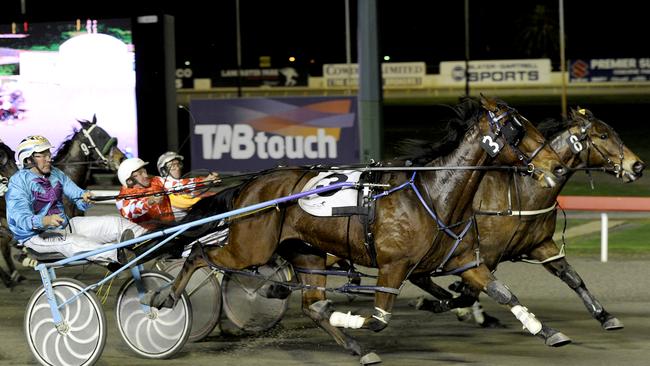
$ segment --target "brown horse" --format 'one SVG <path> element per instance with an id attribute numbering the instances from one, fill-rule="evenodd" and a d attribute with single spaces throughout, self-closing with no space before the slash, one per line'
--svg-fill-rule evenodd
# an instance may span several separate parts
<path id="1" fill-rule="evenodd" d="M 375 266 L 379 269 L 376 287 L 374 315 L 369 317 L 334 312 L 332 305 L 325 297 L 326 276 L 321 273 L 299 273 L 303 289 L 303 312 L 348 350 L 357 355 L 365 354 L 357 342 L 338 327 L 342 326 L 380 331 L 387 326 L 395 299 L 405 279 L 415 273 L 430 273 L 439 270 L 460 270 L 464 278 L 505 304 L 516 308 L 518 316 L 530 325 L 530 316 L 504 285 L 493 277 L 486 266 L 475 261 L 475 241 L 470 207 L 474 193 L 483 174 L 481 169 L 453 169 L 462 166 L 484 166 L 490 164 L 519 164 L 523 161 L 539 174 L 551 181 L 554 171 L 563 175 L 564 168 L 538 131 L 530 123 L 503 102 L 481 97 L 481 103 L 468 99 L 456 107 L 460 117 L 442 146 L 450 153 L 436 158 L 429 157 L 427 167 L 443 167 L 448 170 L 424 171 L 417 174 L 407 171 L 392 171 L 379 174 L 378 183 L 396 187 L 406 184 L 411 188 L 394 192 L 376 200 L 376 215 L 368 233 L 358 219 L 347 217 L 326 218 L 310 216 L 294 204 L 282 205 L 279 209 L 235 220 L 231 224 L 228 244 L 219 248 L 205 248 L 207 257 L 203 257 L 200 246 L 195 246 L 172 287 L 149 293 L 142 301 L 157 307 L 174 305 L 195 269 L 209 264 L 236 270 L 267 263 L 281 243 L 280 251 L 295 267 L 310 270 L 325 270 L 327 252 L 365 266 Z M 299 192 L 315 173 L 302 170 L 270 170 L 244 184 L 229 208 L 243 207 Z M 368 353 L 361 360 L 364 364 L 381 362 L 374 353 Z M 374 239 L 375 256 L 364 244 L 371 235 Z M 559 332 L 543 326 L 543 337 L 548 337 Z M 193 208 L 188 216 L 201 217 L 206 214 Z M 542 328 L 538 321 L 534 325 Z"/>
<path id="2" fill-rule="evenodd" d="M 622 329 L 623 325 L 618 319 L 611 315 L 589 291 L 580 277 L 564 258 L 564 251 L 558 248 L 552 240 L 556 223 L 555 201 L 564 184 L 574 171 L 582 168 L 601 169 L 616 176 L 625 182 L 631 182 L 641 177 L 645 164 L 625 146 L 618 135 L 609 125 L 594 117 L 590 111 L 583 109 L 570 111 L 570 121 L 547 120 L 537 127 L 551 141 L 551 145 L 571 171 L 561 185 L 549 190 L 533 184 L 527 179 L 500 172 L 487 172 L 475 196 L 473 206 L 477 214 L 477 222 L 481 237 L 481 255 L 492 270 L 496 269 L 498 262 L 523 260 L 529 263 L 542 263 L 552 273 L 559 277 L 579 295 L 591 315 L 607 330 Z M 417 309 L 439 313 L 455 309 L 460 319 L 467 314 L 475 314 L 477 323 L 484 327 L 501 327 L 499 320 L 483 313 L 477 300 L 478 290 L 454 285 L 463 295 L 454 298 L 452 294 L 432 283 L 428 276 L 412 276 L 410 281 L 442 301 L 436 301 L 420 298 L 413 303 Z M 532 258 L 532 250 L 544 250 L 545 258 L 541 260 Z M 473 307 L 458 309 L 469 305 Z M 526 196 L 519 195 L 524 191 Z"/>
<path id="3" fill-rule="evenodd" d="M 6 263 L 8 272 L 0 268 L 0 279 L 6 287 L 11 287 L 22 278 L 16 270 L 15 266 L 11 257 L 9 244 L 13 238 L 8 229 L 6 218 L 6 205 L 4 197 L 4 192 L 9 179 L 18 169 L 15 160 L 15 152 L 0 140 L 0 183 L 3 187 L 2 192 L 2 197 L 0 197 L 0 219 L 1 223 L 0 230 L 0 251 Z"/>
<path id="4" fill-rule="evenodd" d="M 557 212 L 554 208 L 556 200 L 567 179 L 571 177 L 574 171 L 581 168 L 602 168 L 626 182 L 631 182 L 641 177 L 645 164 L 625 146 L 619 136 L 609 125 L 598 119 L 588 110 L 580 109 L 570 111 L 570 120 L 563 122 L 549 120 L 539 125 L 539 129 L 549 138 L 551 145 L 571 172 L 561 184 L 551 189 L 541 189 L 527 179 L 499 172 L 487 172 L 479 187 L 472 206 L 478 212 L 477 223 L 480 233 L 480 252 L 485 264 L 493 271 L 501 261 L 525 260 L 543 264 L 548 271 L 563 280 L 583 301 L 591 316 L 600 322 L 602 327 L 607 330 L 622 329 L 623 325 L 618 319 L 606 311 L 599 301 L 590 293 L 582 279 L 564 257 L 564 251 L 559 249 L 553 238 L 555 230 Z M 478 295 L 478 291 L 470 290 L 462 296 L 452 299 L 451 295 L 431 282 L 429 278 L 422 277 L 410 280 L 443 301 L 437 302 L 421 299 L 417 304 L 417 308 L 438 312 L 474 303 Z M 503 204 L 512 201 L 512 206 Z"/>
<path id="5" fill-rule="evenodd" d="M 78 120 L 82 128 L 74 131 L 70 138 L 66 139 L 57 150 L 53 160 L 53 164 L 63 171 L 76 184 L 82 188 L 86 187 L 90 179 L 91 170 L 91 166 L 98 166 L 116 172 L 122 160 L 126 158 L 122 151 L 117 146 L 117 139 L 110 136 L 105 130 L 98 126 L 95 114 L 91 121 L 85 120 Z M 77 209 L 75 205 L 66 199 L 64 203 L 66 214 L 70 217 L 83 215 L 83 212 Z"/>

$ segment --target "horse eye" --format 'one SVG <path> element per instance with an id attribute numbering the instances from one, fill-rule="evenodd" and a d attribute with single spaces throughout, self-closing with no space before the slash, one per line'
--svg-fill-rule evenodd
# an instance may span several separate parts
<path id="1" fill-rule="evenodd" d="M 603 139 L 603 140 L 608 138 L 608 134 L 606 133 L 604 133 L 600 135 L 600 138 Z"/>

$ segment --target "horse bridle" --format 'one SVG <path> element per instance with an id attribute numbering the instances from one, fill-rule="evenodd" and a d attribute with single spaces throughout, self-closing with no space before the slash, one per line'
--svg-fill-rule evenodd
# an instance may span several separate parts
<path id="1" fill-rule="evenodd" d="M 537 143 L 541 144 L 534 150 L 530 156 L 520 150 L 518 146 L 524 136 L 526 136 L 527 131 L 524 125 L 517 117 L 518 114 L 522 119 L 527 120 L 522 116 L 512 107 L 507 107 L 506 112 L 496 116 L 495 112 L 488 110 L 488 120 L 491 132 L 498 138 L 502 139 L 514 152 L 519 160 L 528 168 L 527 173 L 532 174 L 536 169 L 532 162 L 547 143 L 545 139 Z M 504 125 L 498 122 L 505 117 L 511 116 Z M 506 133 L 505 131 L 511 131 Z"/>
<path id="2" fill-rule="evenodd" d="M 577 155 L 581 154 L 586 150 L 587 158 L 584 160 L 587 168 L 589 169 L 591 149 L 592 148 L 598 153 L 607 164 L 609 169 L 613 171 L 616 177 L 620 178 L 623 173 L 624 151 L 624 146 L 621 139 L 614 133 L 613 137 L 618 139 L 620 165 L 611 160 L 598 146 L 587 132 L 592 127 L 593 123 L 589 118 L 585 124 L 579 123 L 579 134 L 572 133 L 571 127 L 560 136 L 559 142 L 568 143 L 573 153 Z M 586 149 L 582 145 L 587 145 Z"/>
<path id="3" fill-rule="evenodd" d="M 111 165 L 106 155 L 110 152 L 111 148 L 117 145 L 117 139 L 111 136 L 108 141 L 104 145 L 101 150 L 98 147 L 93 138 L 91 132 L 98 126 L 94 123 L 90 128 L 86 129 L 82 126 L 81 130 L 85 137 L 88 141 L 88 144 L 81 142 L 80 145 L 81 149 L 86 156 L 90 156 L 93 150 L 97 155 L 98 159 L 99 160 L 95 161 L 106 166 L 107 167 Z"/>

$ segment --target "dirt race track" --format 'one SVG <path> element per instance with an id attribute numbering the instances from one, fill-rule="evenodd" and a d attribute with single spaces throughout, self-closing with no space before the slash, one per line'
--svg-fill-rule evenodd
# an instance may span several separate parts
<path id="1" fill-rule="evenodd" d="M 650 365 L 650 258 L 611 258 L 609 263 L 600 263 L 595 258 L 569 258 L 591 290 L 610 312 L 618 317 L 625 325 L 625 330 L 607 332 L 601 329 L 599 323 L 590 317 L 579 298 L 560 281 L 550 275 L 542 268 L 534 265 L 505 263 L 496 274 L 506 282 L 523 303 L 543 321 L 572 338 L 573 343 L 560 348 L 548 348 L 539 338 L 523 333 L 519 324 L 509 311 L 484 298 L 484 306 L 489 313 L 498 317 L 507 325 L 507 329 L 482 329 L 470 323 L 461 323 L 451 314 L 432 314 L 414 310 L 407 302 L 423 293 L 408 283 L 398 298 L 389 327 L 380 333 L 357 330 L 352 332 L 362 344 L 377 352 L 382 357 L 384 365 L 590 365 Z M 170 360 L 148 360 L 136 357 L 123 345 L 115 324 L 115 291 L 104 306 L 109 326 L 108 341 L 98 365 L 265 365 L 358 365 L 358 359 L 346 353 L 308 319 L 301 314 L 298 293 L 293 294 L 288 312 L 283 320 L 269 332 L 255 336 L 227 336 L 220 334 L 219 326 L 204 342 L 188 343 L 180 353 Z M 22 328 L 24 309 L 32 292 L 41 283 L 35 272 L 22 269 L 28 280 L 12 291 L 0 288 L 0 365 L 26 365 L 35 363 L 25 342 Z M 372 304 L 369 298 L 357 298 L 351 303 L 342 295 L 332 295 L 339 311 L 370 311 Z M 82 281 L 93 278 L 92 272 L 79 276 Z M 442 278 L 439 283 L 448 284 L 454 278 Z"/>

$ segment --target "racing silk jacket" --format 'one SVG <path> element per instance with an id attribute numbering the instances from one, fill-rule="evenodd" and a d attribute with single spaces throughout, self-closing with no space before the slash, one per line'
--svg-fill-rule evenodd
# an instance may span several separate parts
<path id="1" fill-rule="evenodd" d="M 170 194 L 169 196 L 174 216 L 176 221 L 180 221 L 186 214 L 189 209 L 197 202 L 202 199 L 205 195 L 202 195 L 200 191 L 195 190 L 187 193 Z M 194 178 L 186 178 L 176 179 L 170 176 L 165 178 L 161 178 L 164 184 L 165 189 L 169 191 L 170 190 L 192 184 L 203 182 L 205 179 L 200 177 Z"/>
<path id="2" fill-rule="evenodd" d="M 50 175 L 46 177 L 38 175 L 28 169 L 22 169 L 10 178 L 7 192 L 5 197 L 6 201 L 6 212 L 9 228 L 17 241 L 21 243 L 47 229 L 42 222 L 44 216 L 57 214 L 65 219 L 60 228 L 65 228 L 68 224 L 68 217 L 64 214 L 63 195 L 75 203 L 77 208 L 84 211 L 91 206 L 80 199 L 85 191 L 78 186 L 58 168 L 52 167 Z"/>
<path id="3" fill-rule="evenodd" d="M 150 205 L 147 200 L 152 196 L 147 196 L 135 198 L 125 198 L 116 200 L 116 205 L 121 215 L 133 222 L 138 223 L 148 229 L 152 229 L 156 226 L 155 222 L 146 223 L 152 221 L 173 221 L 174 217 L 168 195 L 163 195 L 163 200 L 160 204 Z M 120 196 L 127 195 L 137 195 L 158 192 L 165 192 L 162 177 L 152 176 L 150 186 L 145 188 L 137 187 L 127 188 L 129 187 L 122 187 L 119 193 Z"/>

